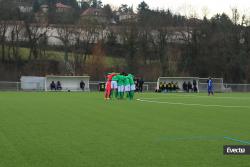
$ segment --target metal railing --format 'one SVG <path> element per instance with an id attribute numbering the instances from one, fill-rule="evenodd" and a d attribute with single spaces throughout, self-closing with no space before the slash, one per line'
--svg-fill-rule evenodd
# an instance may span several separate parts
<path id="1" fill-rule="evenodd" d="M 215 91 L 222 92 L 250 92 L 250 84 L 238 84 L 226 83 L 222 85 L 218 83 L 219 84 L 214 83 L 214 87 Z M 0 81 L 0 91 L 23 91 L 22 87 L 23 87 L 21 82 L 16 82 Z M 143 91 L 146 92 L 155 92 L 155 91 L 157 87 L 157 82 L 144 82 L 143 87 Z M 99 83 L 103 83 L 103 81 L 90 81 L 89 84 L 89 90 L 92 91 L 98 91 L 99 89 Z M 199 88 L 200 92 L 203 92 L 207 90 L 207 84 L 203 83 L 199 83 Z M 31 89 L 28 91 L 44 91 L 41 85 L 37 85 L 36 88 Z M 34 83 L 30 83 L 33 85 L 34 85 Z"/>
<path id="2" fill-rule="evenodd" d="M 231 92 L 250 92 L 250 84 L 235 84 L 228 83 L 224 84 L 226 89 L 227 89 Z"/>
<path id="3" fill-rule="evenodd" d="M 19 82 L 12 82 L 4 81 L 0 81 L 0 91 L 20 91 L 21 87 L 21 83 Z"/>
<path id="4" fill-rule="evenodd" d="M 157 88 L 157 82 L 144 82 L 143 86 L 143 90 L 149 92 L 155 92 Z"/>
<path id="5" fill-rule="evenodd" d="M 156 90 L 157 82 L 145 82 L 143 85 L 143 91 L 148 92 L 154 92 Z M 90 91 L 98 91 L 99 89 L 99 83 L 103 83 L 106 81 L 90 81 L 89 85 L 90 89 Z"/>

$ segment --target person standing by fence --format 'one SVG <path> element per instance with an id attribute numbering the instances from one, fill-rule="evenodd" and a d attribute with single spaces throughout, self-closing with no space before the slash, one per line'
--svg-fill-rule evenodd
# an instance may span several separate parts
<path id="1" fill-rule="evenodd" d="M 81 80 L 80 84 L 80 88 L 83 92 L 85 88 L 85 82 L 84 84 L 83 80 Z"/>
<path id="2" fill-rule="evenodd" d="M 144 82 L 143 78 L 140 78 L 139 83 L 139 92 L 142 92 L 143 90 L 143 86 Z"/>

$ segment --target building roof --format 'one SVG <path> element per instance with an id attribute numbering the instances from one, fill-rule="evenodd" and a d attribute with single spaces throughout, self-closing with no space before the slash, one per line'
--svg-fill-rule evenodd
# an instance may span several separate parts
<path id="1" fill-rule="evenodd" d="M 55 7 L 56 5 L 56 8 L 58 8 L 71 9 L 71 6 L 65 5 L 61 3 L 56 3 Z"/>
<path id="2" fill-rule="evenodd" d="M 99 16 L 104 15 L 104 13 L 102 9 L 90 8 L 86 9 L 81 15 L 82 16 Z"/>

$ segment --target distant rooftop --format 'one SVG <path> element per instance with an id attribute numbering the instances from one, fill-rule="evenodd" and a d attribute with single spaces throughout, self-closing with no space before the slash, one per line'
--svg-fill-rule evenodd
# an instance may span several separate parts
<path id="1" fill-rule="evenodd" d="M 82 16 L 99 15 L 97 16 L 101 15 L 105 15 L 104 14 L 102 9 L 91 8 L 86 9 L 81 15 Z"/>
<path id="2" fill-rule="evenodd" d="M 70 9 L 71 7 L 72 6 L 65 5 L 61 3 L 56 3 L 55 7 L 56 5 L 56 8 L 63 8 L 66 9 L 64 8 Z"/>

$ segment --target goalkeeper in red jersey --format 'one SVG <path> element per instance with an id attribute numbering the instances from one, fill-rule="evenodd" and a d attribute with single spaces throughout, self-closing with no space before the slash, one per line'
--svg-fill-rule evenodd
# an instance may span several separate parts
<path id="1" fill-rule="evenodd" d="M 110 99 L 111 87 L 111 83 L 113 76 L 117 75 L 115 73 L 111 73 L 109 74 L 108 74 L 106 78 L 107 78 L 105 89 L 105 99 L 108 100 Z"/>

